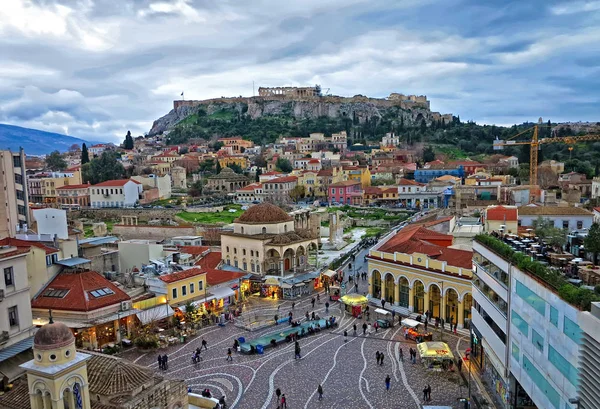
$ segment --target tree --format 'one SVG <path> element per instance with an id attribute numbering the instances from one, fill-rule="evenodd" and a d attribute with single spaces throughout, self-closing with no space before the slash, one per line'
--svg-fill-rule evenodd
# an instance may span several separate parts
<path id="1" fill-rule="evenodd" d="M 554 247 L 561 247 L 566 244 L 567 232 L 566 230 L 554 227 L 553 220 L 545 219 L 540 216 L 533 222 L 533 226 L 536 236 L 540 237 Z"/>
<path id="2" fill-rule="evenodd" d="M 305 197 L 306 195 L 306 191 L 304 186 L 302 185 L 296 185 L 292 190 L 290 193 L 290 198 L 295 202 Z"/>
<path id="3" fill-rule="evenodd" d="M 85 143 L 83 143 L 81 153 L 81 163 L 82 165 L 90 162 L 89 155 L 87 147 Z"/>
<path id="4" fill-rule="evenodd" d="M 276 164 L 276 168 L 280 170 L 282 172 L 287 173 L 292 172 L 293 168 L 289 160 L 284 158 L 278 158 Z"/>
<path id="5" fill-rule="evenodd" d="M 586 252 L 591 252 L 593 255 L 593 263 L 597 265 L 598 264 L 597 257 L 600 252 L 600 224 L 596 223 L 593 223 L 588 232 L 587 236 L 584 240 L 584 248 Z"/>
<path id="6" fill-rule="evenodd" d="M 192 184 L 188 189 L 188 194 L 193 197 L 198 197 L 202 195 L 203 188 L 203 184 L 201 180 L 198 180 Z"/>
<path id="7" fill-rule="evenodd" d="M 263 156 L 259 156 L 254 159 L 254 164 L 255 166 L 263 168 L 267 166 L 267 163 L 264 157 Z"/>
<path id="8" fill-rule="evenodd" d="M 435 153 L 432 147 L 430 146 L 428 146 L 424 149 L 423 154 L 423 161 L 426 162 L 431 162 L 435 160 Z"/>
<path id="9" fill-rule="evenodd" d="M 235 173 L 239 174 L 243 174 L 243 170 L 241 166 L 236 163 L 232 163 L 228 164 L 228 167 L 234 171 Z"/>
<path id="10" fill-rule="evenodd" d="M 183 155 L 188 153 L 189 152 L 189 148 L 185 146 L 179 149 L 179 154 Z"/>
<path id="11" fill-rule="evenodd" d="M 197 312 L 197 308 L 193 301 L 189 300 L 185 305 L 185 314 L 186 323 L 193 323 L 196 318 Z"/>
<path id="12" fill-rule="evenodd" d="M 130 150 L 134 148 L 134 142 L 130 131 L 127 131 L 127 132 L 124 143 L 123 144 L 123 148 L 127 150 Z"/>
<path id="13" fill-rule="evenodd" d="M 95 158 L 91 161 L 82 166 L 82 175 L 85 182 L 90 182 L 91 184 L 95 184 L 110 180 L 122 179 L 125 175 L 125 170 L 121 163 L 116 159 L 120 156 L 117 152 L 105 151 L 99 158 Z"/>
<path id="14" fill-rule="evenodd" d="M 258 167 L 255 173 L 255 182 L 260 182 L 260 175 L 262 174 L 262 170 L 259 168 Z"/>
<path id="15" fill-rule="evenodd" d="M 48 168 L 54 171 L 61 171 L 67 168 L 68 165 L 63 156 L 57 149 L 47 156 L 45 161 Z"/>
<path id="16" fill-rule="evenodd" d="M 216 174 L 219 174 L 221 172 L 222 168 L 220 163 L 219 160 L 217 160 L 216 165 L 216 171 L 215 169 Z"/>
<path id="17" fill-rule="evenodd" d="M 81 150 L 81 148 L 78 143 L 77 145 L 76 143 L 74 144 L 72 144 L 69 148 L 69 152 L 73 153 Z"/>

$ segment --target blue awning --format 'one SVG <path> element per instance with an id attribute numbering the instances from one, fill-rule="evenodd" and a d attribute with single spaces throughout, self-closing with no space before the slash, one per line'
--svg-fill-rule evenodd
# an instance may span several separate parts
<path id="1" fill-rule="evenodd" d="M 91 260 L 83 258 L 77 257 L 72 257 L 74 258 L 70 258 L 57 261 L 56 264 L 57 264 L 68 267 L 72 267 L 84 264 L 90 263 L 92 261 Z"/>
<path id="2" fill-rule="evenodd" d="M 15 356 L 20 353 L 30 348 L 32 348 L 33 344 L 33 335 L 32 337 L 27 338 L 7 347 L 0 350 L 0 362 L 4 361 Z"/>

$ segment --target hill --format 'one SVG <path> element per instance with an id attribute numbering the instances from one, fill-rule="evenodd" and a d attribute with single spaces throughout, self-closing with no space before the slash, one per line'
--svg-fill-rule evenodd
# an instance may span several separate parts
<path id="1" fill-rule="evenodd" d="M 89 146 L 94 142 L 87 141 L 74 137 L 61 134 L 3 124 L 0 124 L 0 149 L 9 149 L 13 151 L 18 151 L 22 146 L 26 154 L 33 155 L 40 155 L 47 154 L 55 150 L 63 152 L 67 151 L 72 144 L 79 144 L 85 143 Z"/>

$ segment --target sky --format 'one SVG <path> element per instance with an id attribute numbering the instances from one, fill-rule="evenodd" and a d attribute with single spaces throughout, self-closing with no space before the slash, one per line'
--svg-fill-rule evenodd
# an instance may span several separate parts
<path id="1" fill-rule="evenodd" d="M 544 118 L 554 121 L 600 121 L 600 1 L 568 0 L 382 0 L 171 0 L 7 0 L 0 6 L 0 122 L 67 134 L 95 141 L 121 142 L 128 129 L 136 136 L 149 131 L 153 121 L 172 109 L 172 103 L 184 91 L 186 99 L 203 99 L 224 96 L 252 96 L 254 86 L 308 86 L 319 84 L 333 95 L 351 96 L 358 94 L 383 98 L 394 92 L 429 96 L 433 110 L 482 123 L 505 125 Z"/>

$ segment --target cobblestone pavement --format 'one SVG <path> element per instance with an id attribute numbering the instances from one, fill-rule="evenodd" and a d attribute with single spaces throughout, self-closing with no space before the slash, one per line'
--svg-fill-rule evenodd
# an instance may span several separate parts
<path id="1" fill-rule="evenodd" d="M 185 379 L 195 393 L 208 388 L 217 396 L 225 395 L 229 408 L 250 409 L 277 408 L 274 390 L 279 387 L 287 398 L 289 408 L 350 408 L 354 409 L 421 408 L 423 395 L 422 390 L 427 384 L 431 385 L 431 405 L 446 405 L 456 407 L 458 397 L 465 393 L 465 388 L 459 389 L 459 377 L 457 373 L 432 372 L 419 363 L 411 364 L 408 359 L 408 349 L 416 345 L 402 338 L 399 326 L 362 336 L 362 321 L 342 313 L 338 305 L 331 302 L 330 313 L 340 318 L 338 327 L 332 330 L 323 330 L 316 334 L 300 339 L 303 359 L 295 360 L 292 343 L 266 349 L 264 355 L 246 355 L 234 353 L 232 362 L 226 361 L 227 348 L 232 346 L 234 339 L 241 336 L 251 339 L 275 331 L 276 326 L 249 333 L 230 324 L 224 327 L 209 327 L 200 331 L 198 337 L 183 345 L 173 346 L 166 350 L 169 357 L 169 369 L 162 373 L 167 377 Z M 291 301 L 252 300 L 247 309 L 273 308 L 275 304 L 280 305 L 282 317 L 291 309 Z M 131 351 L 126 356 L 137 363 L 157 370 L 156 353 L 141 354 Z M 208 343 L 208 350 L 202 352 L 203 360 L 195 366 L 191 361 L 192 351 L 199 347 L 203 337 Z M 300 317 L 307 311 L 312 312 L 310 298 L 296 301 L 294 315 Z M 454 352 L 459 338 L 447 333 L 444 337 Z M 324 297 L 321 293 L 321 304 L 316 304 L 315 312 L 325 317 Z M 376 366 L 375 351 L 384 352 L 384 366 Z M 324 398 L 319 403 L 316 389 L 320 383 L 324 388 Z M 386 391 L 385 378 L 388 374 L 392 379 L 390 391 Z M 359 336 L 353 336 L 353 323 L 357 324 Z M 343 330 L 348 330 L 348 341 L 344 342 Z M 404 362 L 399 359 L 400 348 L 404 353 Z"/>

